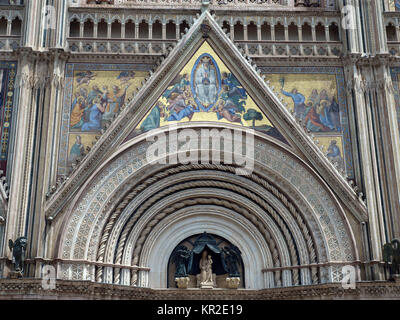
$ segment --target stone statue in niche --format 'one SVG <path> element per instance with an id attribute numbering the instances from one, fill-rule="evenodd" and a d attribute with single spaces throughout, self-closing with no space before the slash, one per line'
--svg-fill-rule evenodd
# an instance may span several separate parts
<path id="1" fill-rule="evenodd" d="M 394 239 L 389 243 L 385 244 L 383 247 L 383 259 L 385 263 L 385 265 L 389 272 L 390 278 L 391 279 L 395 279 L 399 280 L 400 278 L 400 239 Z"/>
<path id="2" fill-rule="evenodd" d="M 199 266 L 201 271 L 199 275 L 197 275 L 197 278 L 199 285 L 200 288 L 212 288 L 216 287 L 216 276 L 212 271 L 212 267 L 213 261 L 211 255 L 208 255 L 208 253 L 205 249 L 202 253 L 202 257 L 200 260 Z"/>
<path id="3" fill-rule="evenodd" d="M 240 251 L 235 245 L 231 244 L 229 246 L 225 246 L 222 250 L 222 253 L 221 253 L 223 265 L 225 269 L 229 275 L 229 277 L 240 277 L 240 273 L 239 272 L 238 267 L 240 263 L 241 252 Z"/>
<path id="4" fill-rule="evenodd" d="M 175 276 L 177 278 L 183 277 L 187 277 L 187 269 L 188 261 L 191 255 L 191 251 L 187 249 L 187 247 L 183 245 L 180 245 L 174 252 L 172 258 L 174 263 L 176 267 Z"/>
<path id="5" fill-rule="evenodd" d="M 27 238 L 25 237 L 19 237 L 13 242 L 10 238 L 9 243 L 9 247 L 12 252 L 12 261 L 14 268 L 14 269 L 11 273 L 11 277 L 14 278 L 22 277 L 23 275 L 24 269 L 23 269 L 25 258 L 25 254 L 27 243 Z"/>
<path id="6" fill-rule="evenodd" d="M 226 279 L 226 286 L 231 289 L 237 289 L 240 284 L 240 276 L 239 269 L 241 258 L 241 252 L 238 247 L 232 244 L 228 245 L 230 246 L 225 246 L 221 251 L 221 255 L 222 261 L 224 268 L 228 274 L 228 276 Z"/>
<path id="7" fill-rule="evenodd" d="M 190 239 L 185 240 L 186 245 L 181 244 L 176 247 L 171 255 L 170 263 L 175 265 L 173 276 L 177 287 L 181 289 L 194 288 L 206 289 L 221 288 L 228 288 L 237 289 L 242 282 L 242 271 L 240 271 L 242 266 L 241 253 L 238 247 L 226 242 L 222 246 L 223 240 L 217 240 L 211 235 L 206 232 L 196 237 L 194 241 Z"/>
<path id="8" fill-rule="evenodd" d="M 189 281 L 189 276 L 188 278 L 187 270 L 189 258 L 190 258 L 192 253 L 191 252 L 186 246 L 182 245 L 179 245 L 174 251 L 172 256 L 172 260 L 176 267 L 175 276 L 175 280 L 179 289 L 186 289 L 188 285 Z"/>

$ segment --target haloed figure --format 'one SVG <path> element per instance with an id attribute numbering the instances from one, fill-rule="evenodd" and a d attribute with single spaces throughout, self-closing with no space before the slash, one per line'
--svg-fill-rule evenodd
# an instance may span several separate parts
<path id="1" fill-rule="evenodd" d="M 205 105 L 210 105 L 215 101 L 217 93 L 217 80 L 215 71 L 211 65 L 211 60 L 209 57 L 205 57 L 201 60 L 201 64 L 196 73 L 195 79 L 196 91 L 197 98 Z"/>

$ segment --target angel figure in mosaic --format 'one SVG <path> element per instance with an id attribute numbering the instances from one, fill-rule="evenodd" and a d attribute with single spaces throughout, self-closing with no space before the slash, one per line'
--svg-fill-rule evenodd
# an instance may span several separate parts
<path id="1" fill-rule="evenodd" d="M 88 85 L 92 79 L 93 81 L 96 75 L 96 74 L 91 71 L 85 71 L 77 73 L 77 77 L 76 81 L 78 85 L 79 86 L 84 85 Z"/>
<path id="2" fill-rule="evenodd" d="M 190 85 L 188 74 L 182 74 L 184 75 L 179 75 L 174 78 L 170 84 L 168 89 L 164 92 L 163 97 L 167 99 L 169 99 L 172 93 L 182 94 L 187 86 Z"/>

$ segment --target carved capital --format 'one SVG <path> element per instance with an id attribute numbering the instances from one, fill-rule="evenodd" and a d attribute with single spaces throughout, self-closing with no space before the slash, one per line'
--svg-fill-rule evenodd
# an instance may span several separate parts
<path id="1" fill-rule="evenodd" d="M 175 280 L 179 289 L 187 289 L 188 287 L 189 281 L 190 283 L 190 278 L 188 277 L 182 277 L 178 278 L 175 278 Z"/>
<path id="2" fill-rule="evenodd" d="M 240 277 L 228 277 L 227 279 L 226 277 L 226 282 L 227 288 L 232 289 L 238 289 L 238 288 L 240 284 Z"/>

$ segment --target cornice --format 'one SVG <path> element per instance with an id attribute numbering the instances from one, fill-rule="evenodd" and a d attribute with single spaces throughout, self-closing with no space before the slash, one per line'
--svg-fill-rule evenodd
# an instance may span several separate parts
<path id="1" fill-rule="evenodd" d="M 51 54 L 49 50 L 38 50 L 31 47 L 21 47 L 17 49 L 16 48 L 15 52 L 18 56 L 27 58 L 31 61 L 37 60 L 41 61 L 45 60 L 46 61 L 50 60 L 51 56 Z"/>
<path id="2" fill-rule="evenodd" d="M 347 53 L 342 58 L 344 66 L 349 66 L 353 65 L 360 66 L 376 66 L 390 64 L 396 61 L 400 61 L 400 57 L 396 57 L 388 53 L 378 53 L 374 55 L 367 54 L 361 53 Z"/>
<path id="3" fill-rule="evenodd" d="M 49 61 L 56 57 L 63 60 L 68 60 L 71 55 L 71 53 L 62 48 L 48 48 L 45 50 L 38 50 L 31 47 L 20 47 L 12 52 L 12 56 L 24 58 L 29 58 L 29 60 L 34 61 L 32 60 L 37 60 L 41 61 L 42 60 Z M 1 56 L 2 52 L 0 52 Z"/>
<path id="4" fill-rule="evenodd" d="M 297 67 L 302 66 L 334 66 L 343 67 L 343 59 L 340 57 L 323 57 L 287 56 L 262 56 L 264 57 L 256 56 L 251 56 L 253 61 L 260 67 L 275 66 L 293 66 Z"/>
<path id="5" fill-rule="evenodd" d="M 50 57 L 54 56 L 58 56 L 58 58 L 73 63 L 89 63 L 94 61 L 106 63 L 116 62 L 123 63 L 139 63 L 152 64 L 157 62 L 162 57 L 166 56 L 163 54 L 159 54 L 117 53 L 89 53 L 73 52 L 60 48 L 49 48 L 46 52 Z M 331 57 L 295 56 L 251 56 L 253 61 L 257 63 L 260 66 L 277 66 L 277 64 L 281 64 L 283 66 L 297 66 L 301 65 L 308 66 L 344 66 L 343 57 Z M 4 59 L 18 59 L 19 55 L 23 55 L 25 53 L 34 52 L 36 51 L 25 51 L 1 52 L 0 50 L 0 57 L 4 57 Z M 44 51 L 37 51 L 38 55 L 39 52 L 43 53 Z M 391 62 L 396 60 L 390 59 Z"/>
<path id="6" fill-rule="evenodd" d="M 25 7 L 25 5 L 1 5 L 0 7 L 0 11 L 11 10 L 24 11 Z"/>
<path id="7" fill-rule="evenodd" d="M 68 62 L 73 62 L 78 63 L 80 62 L 85 63 L 89 63 L 94 61 L 98 62 L 107 63 L 115 62 L 124 63 L 134 63 L 153 64 L 157 62 L 163 55 L 157 54 L 131 54 L 109 53 L 69 53 L 68 58 Z"/>
<path id="8" fill-rule="evenodd" d="M 93 62 L 94 60 L 103 62 L 140 63 L 154 63 L 164 56 L 163 54 L 134 54 L 128 53 L 124 54 L 120 53 L 85 53 L 65 52 L 64 54 L 67 56 L 68 62 Z M 251 56 L 253 61 L 257 63 L 260 66 L 276 66 L 277 64 L 282 64 L 282 66 L 286 66 L 290 65 L 297 66 L 301 65 L 308 66 L 314 66 L 318 65 L 323 66 L 344 66 L 343 58 L 339 57 L 308 57 L 298 56 L 300 57 L 292 56 Z"/>
<path id="9" fill-rule="evenodd" d="M 255 290 L 229 290 L 225 289 L 211 290 L 194 289 L 190 290 L 170 289 L 166 290 L 145 288 L 84 281 L 55 280 L 55 289 L 49 290 L 43 290 L 42 279 L 0 279 L 0 299 L 15 299 L 19 300 L 28 299 L 69 299 L 73 297 L 91 300 L 105 299 L 160 300 L 280 300 L 289 299 L 293 300 L 300 299 L 357 299 L 400 299 L 400 283 L 385 281 L 374 282 L 373 281 L 356 283 L 356 289 L 344 289 L 340 283 L 335 283 L 292 287 Z"/>
<path id="10" fill-rule="evenodd" d="M 400 18 L 400 12 L 396 11 L 385 11 L 383 14 L 385 18 L 391 17 Z"/>
<path id="11" fill-rule="evenodd" d="M 3 60 L 18 60 L 18 53 L 15 51 L 0 51 L 0 59 Z"/>
<path id="12" fill-rule="evenodd" d="M 59 59 L 66 61 L 71 57 L 71 53 L 63 48 L 58 48 L 54 47 L 48 49 L 50 55 Z"/>

